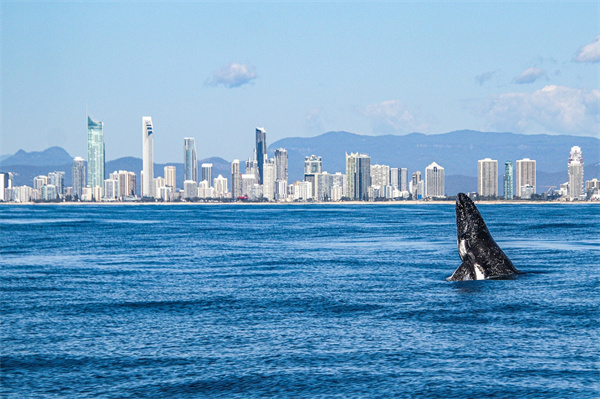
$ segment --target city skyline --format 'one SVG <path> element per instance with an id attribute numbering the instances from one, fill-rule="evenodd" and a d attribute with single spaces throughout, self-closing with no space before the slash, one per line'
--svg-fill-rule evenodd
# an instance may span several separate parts
<path id="1" fill-rule="evenodd" d="M 153 115 L 158 130 L 156 162 L 167 162 L 181 152 L 180 140 L 191 135 L 204 145 L 198 149 L 198 159 L 217 156 L 229 159 L 251 157 L 252 138 L 245 134 L 246 126 L 265 126 L 272 142 L 289 136 L 309 137 L 329 131 L 344 130 L 368 135 L 447 132 L 462 129 L 598 136 L 598 84 L 597 63 L 599 59 L 598 2 L 568 3 L 394 3 L 376 4 L 344 3 L 279 4 L 259 3 L 216 4 L 206 3 L 93 3 L 24 3 L 3 1 L 3 127 L 0 139 L 0 155 L 58 145 L 75 154 L 85 155 L 85 144 L 79 140 L 86 101 L 94 118 L 104 122 L 104 138 L 110 159 L 118 158 L 139 141 L 139 115 Z M 42 133 L 28 119 L 32 112 L 46 122 Z M 103 22 L 102 27 L 84 23 L 83 15 L 94 15 Z M 192 121 L 201 121 L 203 131 L 194 130 Z M 150 21 L 155 28 L 151 33 L 142 28 Z M 94 63 L 84 61 L 94 53 Z M 144 62 L 150 53 L 154 63 Z"/>

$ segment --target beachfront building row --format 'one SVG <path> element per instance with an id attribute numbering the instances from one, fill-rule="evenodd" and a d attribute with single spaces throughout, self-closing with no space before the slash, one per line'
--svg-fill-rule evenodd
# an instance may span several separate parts
<path id="1" fill-rule="evenodd" d="M 503 186 L 503 197 L 508 200 L 515 198 L 530 199 L 537 193 L 536 170 L 536 161 L 526 158 L 516 161 L 516 169 L 513 174 L 512 161 L 506 161 L 504 165 Z M 594 194 L 593 183 L 589 188 L 584 186 L 584 165 L 581 148 L 575 145 L 570 151 L 568 162 L 568 182 L 562 184 L 557 195 L 571 199 L 584 199 Z M 480 198 L 495 198 L 499 196 L 498 188 L 499 184 L 498 171 L 498 161 L 488 158 L 478 161 L 478 189 L 477 193 Z M 548 185 L 549 190 L 555 188 Z"/>

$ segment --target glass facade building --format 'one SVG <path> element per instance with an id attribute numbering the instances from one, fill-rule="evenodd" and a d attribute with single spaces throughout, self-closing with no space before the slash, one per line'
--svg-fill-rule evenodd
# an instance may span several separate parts
<path id="1" fill-rule="evenodd" d="M 87 118 L 88 146 L 87 182 L 90 187 L 104 187 L 105 169 L 105 147 L 103 139 L 103 122 L 93 120 L 89 115 Z"/>
<path id="2" fill-rule="evenodd" d="M 195 140 L 194 138 L 184 138 L 184 180 L 186 181 L 190 180 L 198 182 L 198 167 Z"/>

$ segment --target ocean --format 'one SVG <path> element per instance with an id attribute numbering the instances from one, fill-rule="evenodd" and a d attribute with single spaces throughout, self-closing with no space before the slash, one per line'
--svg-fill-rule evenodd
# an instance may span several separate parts
<path id="1" fill-rule="evenodd" d="M 445 282 L 459 264 L 453 204 L 402 205 L 60 205 L 0 206 L 0 317 L 1 323 L 0 394 L 2 398 L 511 398 L 600 398 L 600 207 L 588 204 L 486 204 L 478 206 L 493 236 L 522 274 L 513 279 L 463 282 Z"/>

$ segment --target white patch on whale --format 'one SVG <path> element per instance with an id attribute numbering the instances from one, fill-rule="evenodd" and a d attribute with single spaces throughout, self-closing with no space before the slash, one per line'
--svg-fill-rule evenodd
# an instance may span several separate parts
<path id="1" fill-rule="evenodd" d="M 466 242 L 466 241 L 467 240 L 461 240 L 459 244 L 459 253 L 462 260 L 467 253 Z"/>

